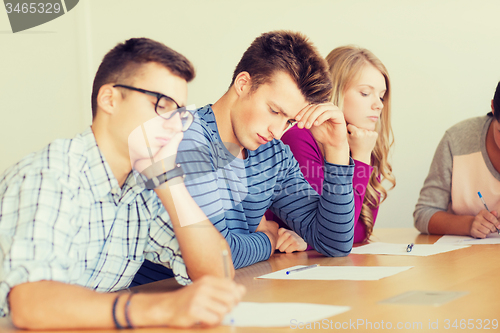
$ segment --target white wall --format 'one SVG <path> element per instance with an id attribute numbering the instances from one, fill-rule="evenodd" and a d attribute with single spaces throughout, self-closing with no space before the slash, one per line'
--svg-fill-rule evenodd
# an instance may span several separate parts
<path id="1" fill-rule="evenodd" d="M 216 100 L 228 87 L 234 67 L 252 40 L 263 32 L 278 29 L 289 29 L 303 32 L 310 37 L 323 55 L 339 45 L 354 44 L 371 49 L 384 63 L 390 72 L 393 90 L 393 125 L 396 141 L 392 158 L 397 185 L 381 208 L 376 227 L 411 227 L 413 209 L 436 146 L 446 128 L 460 120 L 487 113 L 496 84 L 500 79 L 500 31 L 498 22 L 500 0 L 443 0 L 439 1 L 359 0 L 301 1 L 297 0 L 253 1 L 218 0 L 207 1 L 125 0 L 82 0 L 73 10 L 58 19 L 24 32 L 12 34 L 6 13 L 0 10 L 0 173 L 28 153 L 39 149 L 55 138 L 72 136 L 90 124 L 90 93 L 93 76 L 103 55 L 117 43 L 129 38 L 144 36 L 159 40 L 187 56 L 197 67 L 197 78 L 190 85 L 189 102 L 200 106 Z"/>

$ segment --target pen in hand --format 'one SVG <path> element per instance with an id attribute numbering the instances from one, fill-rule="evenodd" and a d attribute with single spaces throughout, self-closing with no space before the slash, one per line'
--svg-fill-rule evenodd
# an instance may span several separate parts
<path id="1" fill-rule="evenodd" d="M 490 212 L 490 211 L 483 198 L 480 192 L 478 192 L 478 195 L 484 206 L 487 211 Z M 500 234 L 500 229 L 496 228 L 496 225 L 495 227 L 496 229 L 498 234 Z"/>
<path id="2" fill-rule="evenodd" d="M 224 269 L 224 275 L 226 279 L 232 280 L 230 273 L 230 270 L 229 253 L 225 246 L 226 242 L 225 240 L 221 240 L 221 245 L 222 249 L 221 254 L 222 252 L 222 257 Z M 235 320 L 231 313 L 227 315 L 231 316 L 230 317 L 230 325 L 234 325 Z"/>

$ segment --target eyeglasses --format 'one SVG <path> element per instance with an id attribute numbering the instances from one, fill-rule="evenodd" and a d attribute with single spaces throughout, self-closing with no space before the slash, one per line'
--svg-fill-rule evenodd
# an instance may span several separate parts
<path id="1" fill-rule="evenodd" d="M 172 118 L 175 114 L 179 114 L 182 125 L 182 132 L 186 131 L 190 126 L 193 122 L 194 118 L 193 114 L 185 107 L 180 107 L 176 101 L 170 97 L 157 92 L 150 91 L 121 84 L 117 84 L 112 87 L 119 87 L 143 93 L 147 95 L 153 96 L 157 98 L 157 101 L 155 105 L 155 112 L 161 117 L 168 120 Z"/>

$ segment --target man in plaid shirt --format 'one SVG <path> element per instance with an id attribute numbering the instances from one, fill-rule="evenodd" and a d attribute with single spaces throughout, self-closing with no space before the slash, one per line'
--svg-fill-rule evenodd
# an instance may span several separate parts
<path id="1" fill-rule="evenodd" d="M 119 44 L 105 56 L 95 77 L 92 96 L 93 125 L 72 139 L 56 140 L 40 151 L 30 154 L 6 171 L 0 179 L 0 316 L 10 315 L 16 327 L 31 329 L 113 328 L 155 326 L 189 327 L 195 325 L 217 325 L 242 297 L 245 289 L 224 277 L 235 273 L 229 257 L 227 269 L 221 252 L 230 251 L 223 238 L 195 203 L 184 186 L 182 169 L 173 163 L 182 134 L 192 122 L 194 116 L 183 107 L 187 98 L 187 83 L 194 78 L 194 68 L 185 57 L 162 44 L 145 38 L 135 38 Z M 125 293 L 109 293 L 127 288 L 145 258 L 173 269 L 176 280 L 187 287 L 168 293 Z M 143 172 L 144 176 L 132 173 L 132 169 Z"/>

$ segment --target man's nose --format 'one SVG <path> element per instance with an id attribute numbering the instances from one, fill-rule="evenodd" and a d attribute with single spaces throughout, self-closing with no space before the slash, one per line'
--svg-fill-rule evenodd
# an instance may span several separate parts
<path id="1" fill-rule="evenodd" d="M 182 122 L 179 113 L 175 113 L 170 119 L 164 119 L 163 122 L 163 128 L 165 129 L 169 129 L 176 132 L 180 132 L 182 129 Z"/>

